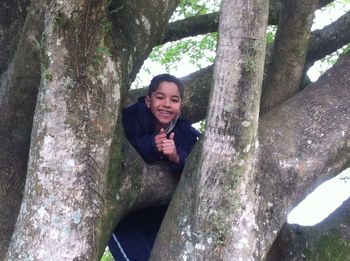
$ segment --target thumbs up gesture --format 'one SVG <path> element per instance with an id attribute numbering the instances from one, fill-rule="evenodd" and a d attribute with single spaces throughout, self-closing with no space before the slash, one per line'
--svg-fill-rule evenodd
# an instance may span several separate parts
<path id="1" fill-rule="evenodd" d="M 174 132 L 170 133 L 169 138 L 167 138 L 164 129 L 160 129 L 159 133 L 155 136 L 155 143 L 158 151 L 163 153 L 164 157 L 165 156 L 171 161 L 175 163 L 179 163 L 180 160 L 177 151 L 174 140 L 175 134 Z"/>

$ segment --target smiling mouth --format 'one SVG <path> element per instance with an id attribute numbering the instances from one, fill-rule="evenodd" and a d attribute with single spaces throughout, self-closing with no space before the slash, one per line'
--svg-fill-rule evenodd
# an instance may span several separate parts
<path id="1" fill-rule="evenodd" d="M 160 112 L 159 110 L 160 114 L 165 115 L 171 115 L 172 113 L 173 112 L 169 111 L 160 110 Z"/>

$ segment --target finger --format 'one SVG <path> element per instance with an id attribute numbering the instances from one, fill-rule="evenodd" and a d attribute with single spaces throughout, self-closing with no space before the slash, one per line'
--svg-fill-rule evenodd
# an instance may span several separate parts
<path id="1" fill-rule="evenodd" d="M 163 128 L 161 128 L 159 132 L 159 134 L 165 134 L 165 132 Z"/>
<path id="2" fill-rule="evenodd" d="M 169 139 L 174 140 L 175 133 L 173 132 L 172 132 L 169 137 Z"/>

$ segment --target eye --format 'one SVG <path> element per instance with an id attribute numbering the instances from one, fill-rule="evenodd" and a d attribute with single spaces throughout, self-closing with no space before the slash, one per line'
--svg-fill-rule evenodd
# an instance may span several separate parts
<path id="1" fill-rule="evenodd" d="M 160 100 L 164 99 L 164 96 L 162 95 L 157 95 L 154 97 L 158 100 Z"/>
<path id="2" fill-rule="evenodd" d="M 176 97 L 177 98 L 173 98 L 171 99 L 172 101 L 172 102 L 176 103 L 180 102 L 180 99 Z"/>

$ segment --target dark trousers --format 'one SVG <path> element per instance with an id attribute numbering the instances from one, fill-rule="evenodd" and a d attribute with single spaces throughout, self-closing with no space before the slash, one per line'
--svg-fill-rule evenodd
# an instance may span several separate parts
<path id="1" fill-rule="evenodd" d="M 167 208 L 167 204 L 159 207 L 152 207 L 140 210 L 134 211 L 125 216 L 119 223 L 113 233 L 109 241 L 108 246 L 114 258 L 118 261 L 147 261 L 149 257 L 156 237 Z"/>

